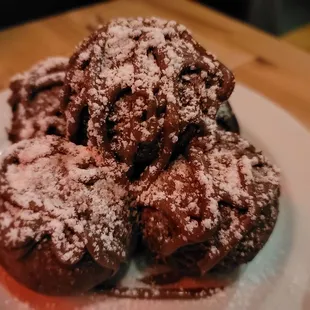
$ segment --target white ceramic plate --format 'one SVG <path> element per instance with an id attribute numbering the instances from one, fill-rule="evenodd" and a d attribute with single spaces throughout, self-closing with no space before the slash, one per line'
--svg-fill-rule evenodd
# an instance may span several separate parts
<path id="1" fill-rule="evenodd" d="M 241 125 L 243 136 L 247 138 L 255 145 L 263 150 L 282 170 L 282 192 L 280 206 L 280 215 L 275 229 L 268 243 L 256 258 L 241 271 L 237 280 L 226 290 L 207 299 L 183 301 L 159 301 L 123 299 L 107 299 L 103 297 L 59 298 L 53 298 L 39 295 L 19 285 L 2 271 L 0 273 L 0 309 L 36 309 L 40 310 L 47 309 L 68 310 L 72 309 L 95 310 L 116 309 L 147 310 L 187 309 L 196 310 L 205 309 L 220 310 L 224 309 L 235 310 L 249 309 L 254 310 L 277 310 L 305 310 L 310 309 L 310 246 L 310 207 L 309 203 L 310 185 L 310 133 L 290 116 L 267 99 L 241 85 L 237 85 L 231 101 Z M 7 146 L 6 133 L 4 127 L 9 123 L 10 113 L 5 103 L 8 93 L 4 92 L 0 96 L 1 111 L 0 116 L 0 146 Z"/>

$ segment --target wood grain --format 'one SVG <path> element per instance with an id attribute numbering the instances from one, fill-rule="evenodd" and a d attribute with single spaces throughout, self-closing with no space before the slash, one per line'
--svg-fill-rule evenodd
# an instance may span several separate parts
<path id="1" fill-rule="evenodd" d="M 44 19 L 0 32 L 0 88 L 6 88 L 12 75 L 26 69 L 31 65 L 39 60 L 48 56 L 61 55 L 70 55 L 77 43 L 81 41 L 89 32 L 87 25 L 96 25 L 98 16 L 105 20 L 121 16 L 156 16 L 177 20 L 190 28 L 197 40 L 209 50 L 216 54 L 227 66 L 235 72 L 237 79 L 271 98 L 301 121 L 310 129 L 310 94 L 309 90 L 310 72 L 310 55 L 306 52 L 295 47 L 290 42 L 304 40 L 305 36 L 295 36 L 281 40 L 247 25 L 239 22 L 192 1 L 181 0 L 175 1 L 149 0 L 118 0 L 72 11 L 65 14 Z"/>

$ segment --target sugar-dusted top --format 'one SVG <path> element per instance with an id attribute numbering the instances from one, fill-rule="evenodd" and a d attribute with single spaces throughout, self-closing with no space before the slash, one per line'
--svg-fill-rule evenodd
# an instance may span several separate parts
<path id="1" fill-rule="evenodd" d="M 123 178 L 121 165 L 116 166 L 112 160 L 105 160 L 92 151 L 84 147 L 75 145 L 55 136 L 45 137 L 22 141 L 8 148 L 4 155 L 0 173 L 0 241 L 3 246 L 10 248 L 18 248 L 32 241 L 39 242 L 43 239 L 50 238 L 54 252 L 60 261 L 67 264 L 74 264 L 88 251 L 97 262 L 105 267 L 116 269 L 120 263 L 126 259 L 131 231 L 128 206 L 129 200 L 125 182 Z"/>
<path id="2" fill-rule="evenodd" d="M 179 248 L 186 245 L 202 242 L 217 241 L 212 243 L 217 246 L 210 247 L 208 263 L 226 255 L 254 226 L 263 209 L 275 205 L 279 195 L 279 170 L 273 165 L 247 141 L 236 134 L 219 130 L 214 120 L 205 117 L 206 131 L 206 136 L 195 138 L 191 143 L 186 157 L 178 159 L 165 171 L 158 178 L 148 189 L 140 192 L 137 203 L 145 208 L 144 224 L 146 228 L 144 232 L 147 238 L 151 238 L 153 250 L 164 256 L 170 255 Z M 226 204 L 231 211 L 226 214 L 222 212 Z M 156 229 L 157 234 L 156 238 L 151 237 Z M 205 270 L 211 266 L 200 266 Z"/>
<path id="3" fill-rule="evenodd" d="M 8 135 L 11 141 L 16 142 L 26 139 L 47 134 L 53 134 L 64 135 L 64 119 L 60 104 L 60 97 L 62 94 L 62 87 L 65 76 L 65 71 L 68 63 L 68 59 L 64 57 L 50 57 L 38 63 L 23 73 L 15 75 L 12 79 L 10 84 L 11 94 L 9 101 L 13 112 L 12 125 Z"/>
<path id="4" fill-rule="evenodd" d="M 83 41 L 71 58 L 65 84 L 65 102 L 68 106 L 67 113 L 67 131 L 69 139 L 76 140 L 81 124 L 81 112 L 86 105 L 88 109 L 87 132 L 90 145 L 95 145 L 116 153 L 125 163 L 132 164 L 140 144 L 155 141 L 161 141 L 158 166 L 165 166 L 180 135 L 191 123 L 199 124 L 202 115 L 207 114 L 214 118 L 218 107 L 222 101 L 229 97 L 234 87 L 234 77 L 228 69 L 195 41 L 186 27 L 175 22 L 154 18 L 121 18 L 113 20 L 93 33 L 90 37 Z"/>

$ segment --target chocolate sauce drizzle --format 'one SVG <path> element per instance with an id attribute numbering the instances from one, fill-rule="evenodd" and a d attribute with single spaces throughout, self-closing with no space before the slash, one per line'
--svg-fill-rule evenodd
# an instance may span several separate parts
<path id="1" fill-rule="evenodd" d="M 141 183 L 147 180 L 148 185 L 167 164 L 177 144 L 179 137 L 191 123 L 199 124 L 202 114 L 208 114 L 214 118 L 220 103 L 229 97 L 234 87 L 234 78 L 231 72 L 195 41 L 185 27 L 176 23 L 153 18 L 147 19 L 117 19 L 102 27 L 85 39 L 71 58 L 65 84 L 64 104 L 67 110 L 67 134 L 69 139 L 78 143 L 86 143 L 79 140 L 79 127 L 87 122 L 87 130 L 88 144 L 96 146 L 108 152 L 129 166 L 142 165 L 147 167 L 141 179 Z M 146 144 L 150 147 L 148 159 L 139 155 L 139 151 L 144 149 Z M 88 106 L 88 117 L 85 121 L 81 119 L 81 112 Z"/>
<path id="2" fill-rule="evenodd" d="M 252 259 L 268 238 L 275 224 L 278 213 L 279 181 L 277 168 L 272 165 L 246 141 L 235 134 L 225 132 L 217 129 L 214 120 L 207 128 L 208 134 L 204 137 L 194 138 L 185 157 L 177 160 L 165 171 L 158 178 L 149 188 L 138 193 L 137 203 L 142 209 L 141 219 L 144 239 L 152 252 L 177 270 L 185 270 L 204 275 L 240 246 L 240 252 L 244 251 L 244 259 L 239 259 L 240 263 Z"/>

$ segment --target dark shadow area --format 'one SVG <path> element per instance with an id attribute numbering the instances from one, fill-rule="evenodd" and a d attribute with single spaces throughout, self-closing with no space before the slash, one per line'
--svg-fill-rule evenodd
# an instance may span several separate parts
<path id="1" fill-rule="evenodd" d="M 30 0 L 25 1 L 23 0 L 1 0 L 0 21 L 0 30 L 16 25 L 17 25 L 33 20 L 64 12 L 68 10 L 85 6 L 95 3 L 106 2 L 101 0 L 61 0 L 63 1 L 55 0 L 38 1 Z"/>
<path id="2" fill-rule="evenodd" d="M 259 28 L 274 35 L 280 35 L 301 26 L 310 21 L 310 1 L 304 0 L 209 0 L 187 0 L 190 1 L 195 1 L 221 12 L 229 16 Z M 0 21 L 0 30 L 34 20 L 65 12 L 76 8 L 107 1 L 109 0 L 49 0 L 38 2 L 31 0 L 26 1 L 22 0 L 1 0 Z M 120 16 L 123 13 L 119 12 Z"/>
<path id="3" fill-rule="evenodd" d="M 250 1 L 246 0 L 236 0 L 232 1 L 222 0 L 199 0 L 198 2 L 202 4 L 206 5 L 222 12 L 226 14 L 241 20 L 245 20 L 246 19 L 248 14 L 249 6 Z"/>
<path id="4" fill-rule="evenodd" d="M 305 24 L 310 22 L 310 1 L 306 0 L 196 0 L 201 4 L 206 5 L 227 15 L 252 25 L 262 30 L 274 35 L 280 35 L 297 28 Z"/>

